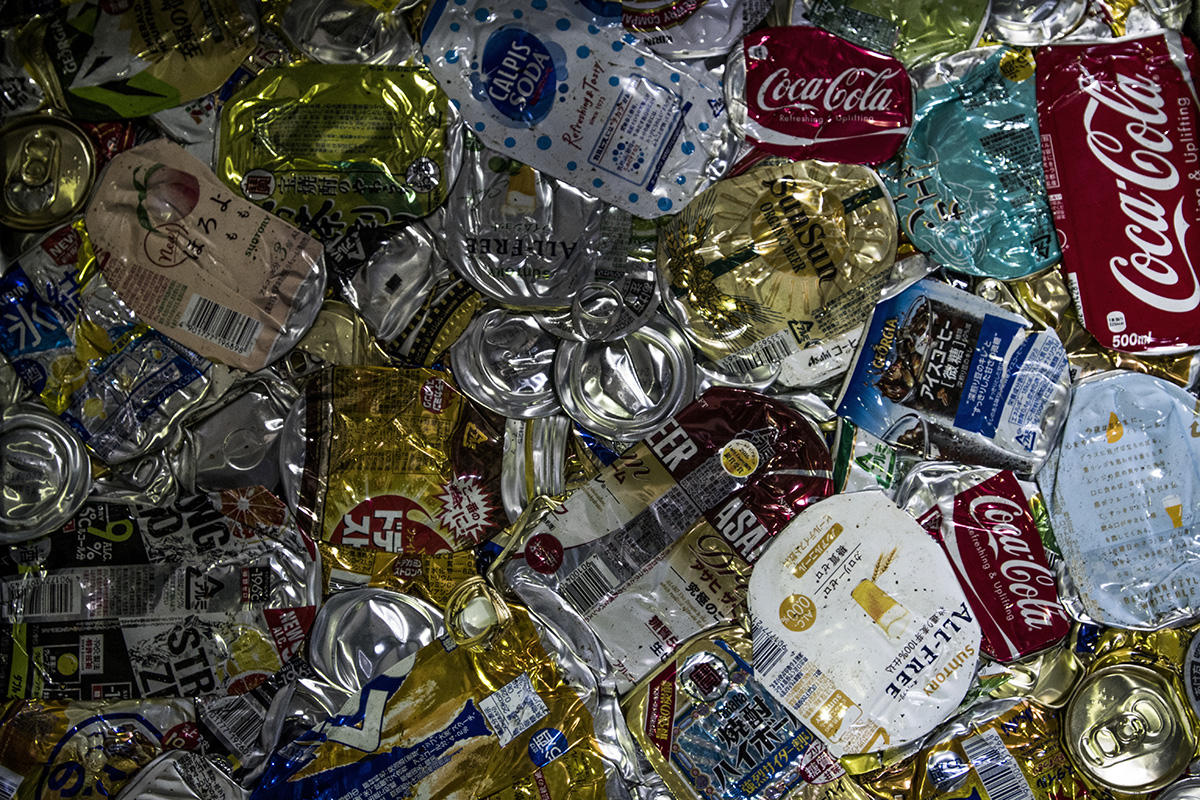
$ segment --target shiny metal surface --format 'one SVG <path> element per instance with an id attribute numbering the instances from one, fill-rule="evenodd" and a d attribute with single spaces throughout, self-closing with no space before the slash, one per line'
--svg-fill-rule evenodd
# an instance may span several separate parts
<path id="1" fill-rule="evenodd" d="M 557 339 L 543 329 L 531 315 L 494 308 L 476 316 L 450 350 L 450 362 L 460 389 L 482 405 L 508 417 L 522 419 L 546 416 L 555 413 L 561 408 L 553 387 L 552 370 L 557 344 Z"/>
<path id="2" fill-rule="evenodd" d="M 7 408 L 0 418 L 0 543 L 9 544 L 28 540 L 52 532 L 69 520 L 82 504 L 91 487 L 91 464 L 81 441 L 64 423 L 43 409 L 30 403 Z"/>

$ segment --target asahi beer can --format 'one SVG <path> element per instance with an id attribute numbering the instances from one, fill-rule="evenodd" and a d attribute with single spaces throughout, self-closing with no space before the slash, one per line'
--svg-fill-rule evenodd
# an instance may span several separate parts
<path id="1" fill-rule="evenodd" d="M 314 669 L 329 682 L 354 693 L 398 663 L 405 660 L 445 632 L 441 612 L 413 596 L 381 589 L 366 588 L 336 593 L 323 604 L 314 621 L 309 638 L 309 659 Z"/>
<path id="2" fill-rule="evenodd" d="M 90 194 L 97 170 L 97 158 L 91 141 L 81 128 L 64 117 L 46 114 L 16 117 L 0 129 L 0 222 L 17 229 L 28 230 L 46 229 L 66 221 L 81 212 Z"/>
<path id="3" fill-rule="evenodd" d="M 73 516 L 83 503 L 92 487 L 91 465 L 82 442 L 69 427 L 41 407 L 30 404 L 19 404 L 5 408 L 0 416 L 0 463 L 3 491 L 0 495 L 0 544 L 10 544 L 25 541 L 56 531 Z"/>
<path id="4" fill-rule="evenodd" d="M 1157 669 L 1132 663 L 1119 663 L 1096 670 L 1078 685 L 1065 710 L 1063 735 L 1068 756 L 1083 776 L 1103 788 L 1121 795 L 1147 794 L 1164 788 L 1182 775 L 1194 755 L 1197 741 L 1195 727 L 1172 680 Z"/>
<path id="5" fill-rule="evenodd" d="M 714 388 L 681 410 L 566 499 L 561 512 L 549 514 L 522 530 L 514 557 L 503 565 L 503 581 L 528 603 L 555 609 L 560 618 L 586 621 L 609 656 L 604 662 L 595 648 L 591 654 L 600 670 L 612 672 L 622 693 L 663 662 L 682 641 L 710 627 L 732 621 L 744 605 L 749 568 L 769 542 L 800 509 L 832 492 L 830 453 L 816 427 L 800 413 L 771 398 L 740 389 Z"/>
<path id="6" fill-rule="evenodd" d="M 1200 343 L 1200 279 L 1194 261 L 1200 245 L 1200 171 L 1197 166 L 1197 127 L 1200 122 L 1193 72 L 1198 53 L 1194 44 L 1174 30 L 1151 35 L 1083 45 L 1056 44 L 1037 51 L 1037 96 L 1047 187 L 1063 251 L 1062 266 L 1085 327 L 1106 347 L 1136 353 L 1163 354 L 1195 349 Z M 1096 219 L 1110 220 L 1110 224 L 1094 226 Z"/>

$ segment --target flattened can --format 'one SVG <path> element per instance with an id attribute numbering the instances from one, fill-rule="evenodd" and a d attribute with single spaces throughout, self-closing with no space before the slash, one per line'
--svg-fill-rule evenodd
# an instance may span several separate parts
<path id="1" fill-rule="evenodd" d="M 895 211 L 879 177 L 867 166 L 811 161 L 763 165 L 712 186 L 659 230 L 659 281 L 663 302 L 698 349 L 728 372 L 747 371 L 769 364 L 799 362 L 801 350 L 813 340 L 837 335 L 861 324 L 873 304 L 894 261 L 898 236 Z"/>
<path id="2" fill-rule="evenodd" d="M 913 86 L 902 64 L 894 58 L 861 48 L 829 32 L 809 25 L 762 29 L 747 36 L 731 51 L 724 78 L 726 98 L 734 127 L 752 144 L 767 152 L 795 160 L 811 158 L 842 162 L 876 164 L 891 158 L 904 143 L 913 120 Z"/>
<path id="3" fill-rule="evenodd" d="M 308 652 L 312 667 L 329 682 L 350 692 L 355 692 L 444 633 L 441 613 L 415 597 L 381 589 L 368 588 L 336 593 L 323 604 L 310 630 Z"/>
<path id="4" fill-rule="evenodd" d="M 216 172 L 232 191 L 329 244 L 363 227 L 385 225 L 401 219 L 425 216 L 444 201 L 457 173 L 460 157 L 457 112 L 426 68 L 342 64 L 300 64 L 265 70 L 230 98 L 222 111 Z"/>
<path id="5" fill-rule="evenodd" d="M 542 329 L 533 316 L 494 308 L 475 317 L 461 337 L 450 349 L 450 362 L 460 389 L 478 403 L 506 417 L 524 419 L 547 416 L 562 409 L 555 394 L 552 373 L 558 339 Z"/>
<path id="6" fill-rule="evenodd" d="M 556 614 L 595 631 L 582 637 L 605 649 L 620 692 L 626 691 L 670 656 L 680 643 L 703 630 L 732 621 L 745 603 L 745 586 L 750 567 L 775 534 L 802 508 L 831 493 L 831 459 L 817 427 L 796 410 L 768 397 L 741 389 L 713 388 L 673 416 L 566 499 L 560 511 L 546 515 L 521 531 L 514 557 L 503 565 L 503 579 L 525 602 L 556 609 Z"/>
<path id="7" fill-rule="evenodd" d="M 66 118 L 45 114 L 18 116 L 0 129 L 0 222 L 12 227 L 25 230 L 46 229 L 63 222 L 81 211 L 90 194 L 97 170 L 97 160 L 93 145 L 83 130 Z"/>
<path id="8" fill-rule="evenodd" d="M 826 797 L 857 798 L 861 792 L 814 734 L 773 698 L 754 676 L 750 638 L 742 628 L 731 626 L 713 629 L 681 645 L 672 658 L 641 681 L 621 702 L 631 732 L 674 797 L 682 800 L 760 800 L 783 797 L 810 800 Z"/>
<path id="9" fill-rule="evenodd" d="M 1200 348 L 1200 278 L 1194 260 L 1200 246 L 1200 174 L 1195 161 L 1200 114 L 1194 80 L 1197 51 L 1192 41 L 1173 30 L 1152 35 L 1084 45 L 1055 44 L 1037 51 L 1037 95 L 1047 186 L 1063 252 L 1062 266 L 1084 326 L 1106 347 L 1135 353 L 1164 354 Z M 1105 226 L 1091 224 L 1097 218 L 1111 221 Z"/>
<path id="10" fill-rule="evenodd" d="M 727 170 L 739 138 L 730 128 L 717 75 L 701 67 L 665 60 L 639 43 L 636 36 L 619 26 L 592 26 L 578 18 L 584 4 L 566 0 L 501 0 L 497 2 L 435 0 L 427 13 L 421 35 L 423 57 L 440 84 L 459 104 L 466 124 L 490 147 L 645 219 L 679 211 Z"/>
<path id="11" fill-rule="evenodd" d="M 4 409 L 0 417 L 0 474 L 4 491 L 0 495 L 0 544 L 11 544 L 35 538 L 56 531 L 71 518 L 83 503 L 92 486 L 91 465 L 82 443 L 72 430 L 43 408 L 30 404 L 18 404 Z"/>
<path id="12" fill-rule="evenodd" d="M 199 752 L 188 750 L 169 750 L 141 769 L 117 796 L 115 800 L 245 800 L 250 794 L 223 772 L 211 761 Z"/>
<path id="13" fill-rule="evenodd" d="M 914 466 L 895 496 L 899 506 L 912 514 L 943 548 L 981 626 L 983 652 L 1001 662 L 1009 662 L 1051 646 L 1069 632 L 1070 620 L 1060 601 L 1054 573 L 1049 564 L 1024 487 L 1012 473 L 939 463 Z"/>

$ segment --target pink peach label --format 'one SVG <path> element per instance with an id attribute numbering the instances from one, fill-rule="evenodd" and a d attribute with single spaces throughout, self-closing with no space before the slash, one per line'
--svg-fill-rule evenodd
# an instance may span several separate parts
<path id="1" fill-rule="evenodd" d="M 107 283 L 145 322 L 205 357 L 249 371 L 260 369 L 282 354 L 314 318 L 324 282 L 322 245 L 296 228 L 234 194 L 208 168 L 179 147 L 159 139 L 114 157 L 84 218 Z"/>

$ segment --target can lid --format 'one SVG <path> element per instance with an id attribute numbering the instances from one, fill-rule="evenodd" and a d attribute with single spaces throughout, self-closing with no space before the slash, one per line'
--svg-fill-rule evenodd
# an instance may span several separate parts
<path id="1" fill-rule="evenodd" d="M 3 188 L 0 198 L 0 222 L 22 230 L 35 230 L 49 228 L 79 213 L 85 204 L 95 180 L 97 166 L 94 148 L 84 131 L 69 120 L 45 114 L 34 114 L 16 118 L 0 129 L 0 166 L 2 170 Z"/>
<path id="2" fill-rule="evenodd" d="M 357 691 L 373 678 L 412 655 L 444 633 L 443 617 L 435 608 L 415 597 L 383 589 L 363 588 L 334 594 L 324 604 L 315 619 L 310 633 L 309 656 L 312 667 L 328 681 L 351 691 Z"/>
<path id="3" fill-rule="evenodd" d="M 1001 41 L 1018 46 L 1040 46 L 1062 37 L 1074 29 L 1082 21 L 1087 4 L 1082 0 L 992 0 L 988 31 Z"/>
<path id="4" fill-rule="evenodd" d="M 532 315 L 498 309 L 493 309 L 475 317 L 450 350 L 451 367 L 460 389 L 478 403 L 504 416 L 522 419 L 546 416 L 557 412 L 561 408 L 554 392 L 551 372 L 558 340 L 541 327 Z"/>
<path id="5" fill-rule="evenodd" d="M 643 326 L 619 341 L 603 343 L 565 341 L 560 344 L 555 361 L 555 383 L 564 411 L 586 429 L 601 437 L 622 442 L 635 442 L 654 431 L 694 397 L 696 381 L 695 366 L 690 346 L 681 333 L 661 315 L 656 315 Z"/>
<path id="6" fill-rule="evenodd" d="M 1200 800 L 1200 777 L 1190 777 L 1179 780 L 1167 787 L 1157 798 L 1157 800 Z"/>
<path id="7" fill-rule="evenodd" d="M 1164 676 L 1149 667 L 1125 663 L 1101 669 L 1084 679 L 1067 705 L 1063 730 L 1068 753 L 1081 772 L 1109 790 L 1127 794 L 1152 792 L 1167 786 L 1184 772 L 1195 750 L 1196 736 L 1178 693 Z"/>
<path id="8" fill-rule="evenodd" d="M 83 444 L 71 429 L 47 411 L 31 404 L 18 404 L 5 410 L 0 417 L 0 484 L 5 488 L 0 497 L 0 543 L 9 544 L 25 541 L 55 531 L 71 519 L 83 503 L 92 486 L 90 462 Z"/>

